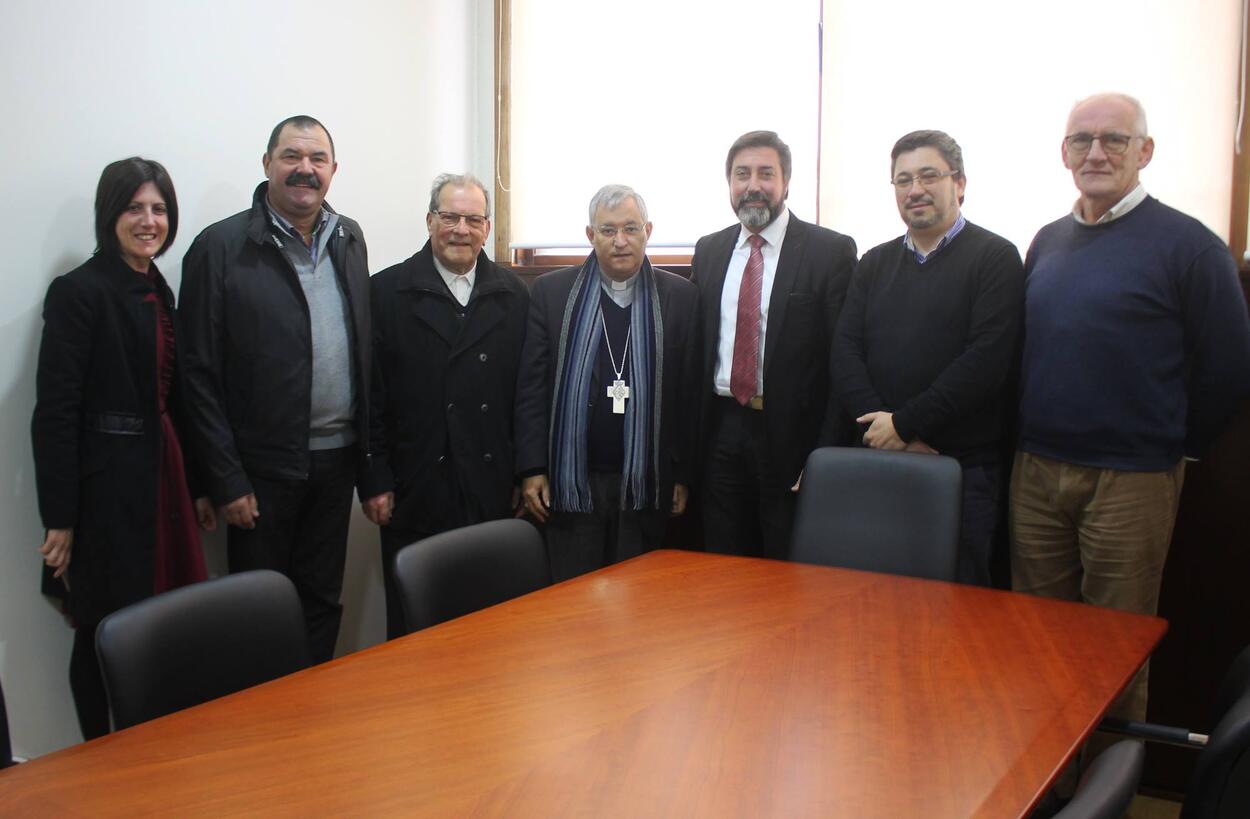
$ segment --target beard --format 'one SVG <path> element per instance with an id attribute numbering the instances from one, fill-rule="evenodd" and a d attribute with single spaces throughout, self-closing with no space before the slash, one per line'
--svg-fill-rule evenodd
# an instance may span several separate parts
<path id="1" fill-rule="evenodd" d="M 781 209 L 773 205 L 762 192 L 747 193 L 739 198 L 736 204 L 736 213 L 741 223 L 750 230 L 757 230 L 767 226 L 775 219 Z M 754 202 L 762 203 L 764 207 L 753 207 L 749 205 Z"/>
<path id="2" fill-rule="evenodd" d="M 944 218 L 944 214 L 938 210 L 932 197 L 924 197 L 907 204 L 925 204 L 933 208 L 928 212 L 923 214 L 915 213 L 905 208 L 902 215 L 905 222 L 910 228 L 921 230 L 932 227 L 937 224 Z"/>

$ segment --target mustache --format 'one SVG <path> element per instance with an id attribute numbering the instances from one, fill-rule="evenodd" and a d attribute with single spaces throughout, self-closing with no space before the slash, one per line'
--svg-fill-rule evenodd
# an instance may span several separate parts
<path id="1" fill-rule="evenodd" d="M 761 191 L 755 191 L 743 194 L 737 201 L 737 205 L 740 209 L 744 205 L 751 202 L 760 202 L 769 205 L 770 203 L 766 195 Z"/>
<path id="2" fill-rule="evenodd" d="M 285 185 L 290 186 L 304 185 L 316 189 L 320 189 L 321 185 L 315 174 L 305 174 L 297 171 L 292 171 L 285 180 Z"/>

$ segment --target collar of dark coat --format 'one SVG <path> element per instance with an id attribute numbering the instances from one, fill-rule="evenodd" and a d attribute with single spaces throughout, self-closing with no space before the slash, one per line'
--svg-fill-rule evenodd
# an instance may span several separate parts
<path id="1" fill-rule="evenodd" d="M 396 292 L 413 290 L 442 294 L 448 292 L 446 287 L 434 264 L 434 258 L 431 243 L 428 239 L 424 246 L 404 263 L 405 273 L 403 282 L 397 286 Z M 508 289 L 506 283 L 496 267 L 483 250 L 479 250 L 476 266 L 476 274 L 473 293 L 474 298 L 479 298 L 497 291 Z"/>
<path id="2" fill-rule="evenodd" d="M 145 293 L 168 288 L 154 260 L 151 264 L 154 272 L 155 285 L 144 275 L 131 268 L 120 256 L 100 253 L 92 257 L 94 267 L 116 287 L 127 291 Z"/>
<path id="3" fill-rule="evenodd" d="M 258 244 L 264 244 L 266 240 L 273 232 L 273 227 L 270 221 L 266 201 L 267 192 L 269 183 L 265 181 L 260 183 L 255 190 L 248 221 L 248 235 L 250 239 Z M 339 228 L 349 232 L 358 239 L 356 224 L 340 214 L 338 224 Z M 323 206 L 331 213 L 337 213 L 328 202 L 323 202 Z"/>

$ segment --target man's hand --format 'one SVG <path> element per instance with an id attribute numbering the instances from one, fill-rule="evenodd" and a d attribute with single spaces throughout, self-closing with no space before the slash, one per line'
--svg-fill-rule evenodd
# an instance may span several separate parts
<path id="1" fill-rule="evenodd" d="M 806 469 L 801 470 L 800 474 L 793 485 L 790 489 L 791 492 L 795 493 L 799 492 L 803 475 Z"/>
<path id="2" fill-rule="evenodd" d="M 939 452 L 928 445 L 923 441 L 918 438 L 908 443 L 904 451 L 935 455 L 940 454 Z"/>
<path id="3" fill-rule="evenodd" d="M 389 525 L 394 509 L 394 491 L 389 491 L 363 501 L 361 505 L 365 516 L 378 527 Z"/>
<path id="4" fill-rule="evenodd" d="M 255 495 L 250 493 L 220 507 L 219 512 L 229 525 L 248 530 L 255 528 L 255 519 L 259 517 L 259 513 Z"/>
<path id="5" fill-rule="evenodd" d="M 59 578 L 67 571 L 71 556 L 72 549 L 73 529 L 46 529 L 45 542 L 38 548 L 44 559 L 45 564 L 54 569 L 53 577 Z"/>
<path id="6" fill-rule="evenodd" d="M 870 447 L 879 449 L 900 451 L 906 449 L 906 443 L 897 434 L 892 419 L 892 412 L 875 411 L 856 418 L 857 423 L 870 425 L 868 430 L 863 437 L 863 443 Z"/>
<path id="7" fill-rule="evenodd" d="M 546 521 L 549 515 L 550 505 L 550 492 L 548 479 L 545 473 L 524 478 L 521 489 L 525 508 L 538 522 L 542 523 Z"/>
<path id="8" fill-rule="evenodd" d="M 216 530 L 216 514 L 210 498 L 206 496 L 202 496 L 194 499 L 194 508 L 198 525 L 202 530 L 211 532 Z"/>
<path id="9" fill-rule="evenodd" d="M 682 484 L 678 483 L 674 485 L 671 510 L 671 516 L 675 517 L 681 515 L 685 512 L 688 501 L 688 488 Z"/>

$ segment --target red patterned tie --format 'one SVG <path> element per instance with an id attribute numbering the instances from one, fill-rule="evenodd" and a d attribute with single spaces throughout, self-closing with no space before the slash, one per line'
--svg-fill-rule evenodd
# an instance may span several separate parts
<path id="1" fill-rule="evenodd" d="M 731 395 L 744 407 L 757 393 L 757 379 L 761 318 L 760 311 L 764 263 L 760 249 L 764 240 L 758 235 L 751 235 L 749 239 L 751 249 L 741 282 L 737 305 L 737 318 L 730 384 Z"/>

